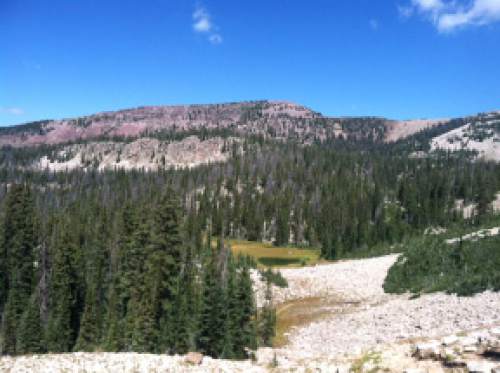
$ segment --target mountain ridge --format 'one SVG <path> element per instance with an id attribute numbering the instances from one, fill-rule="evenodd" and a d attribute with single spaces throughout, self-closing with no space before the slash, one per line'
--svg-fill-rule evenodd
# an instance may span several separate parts
<path id="1" fill-rule="evenodd" d="M 43 120 L 0 129 L 0 147 L 23 148 L 50 146 L 53 150 L 46 150 L 35 159 L 30 167 L 38 170 L 47 169 L 58 171 L 79 168 L 118 169 L 142 168 L 149 170 L 156 170 L 168 167 L 193 167 L 201 164 L 226 161 L 231 148 L 241 152 L 239 139 L 256 136 L 264 140 L 291 141 L 303 145 L 330 143 L 338 144 L 337 140 L 345 140 L 363 150 L 374 144 L 401 144 L 414 150 L 414 156 L 427 156 L 434 151 L 469 151 L 486 160 L 500 161 L 500 111 L 495 111 L 456 119 L 420 119 L 399 121 L 378 117 L 328 117 L 305 106 L 287 101 L 260 100 L 214 104 L 203 104 L 164 106 L 143 106 L 115 111 L 101 112 L 87 116 L 54 120 Z"/>
<path id="2" fill-rule="evenodd" d="M 23 146 L 46 144 L 58 144 L 71 141 L 87 140 L 102 137 L 138 137 L 147 132 L 169 131 L 182 132 L 204 128 L 209 129 L 219 128 L 236 130 L 243 134 L 262 134 L 280 138 L 292 136 L 297 137 L 306 143 L 315 138 L 323 141 L 333 137 L 355 135 L 357 139 L 369 137 L 367 133 L 360 133 L 360 129 L 352 125 L 354 121 L 363 122 L 362 130 L 370 129 L 376 131 L 375 140 L 386 141 L 396 141 L 423 129 L 447 122 L 447 118 L 438 120 L 432 119 L 398 120 L 375 116 L 346 116 L 336 117 L 324 115 L 303 105 L 283 100 L 257 100 L 249 101 L 207 104 L 167 105 L 155 105 L 121 109 L 116 111 L 105 111 L 83 116 L 52 120 L 42 120 L 0 128 L 0 145 Z"/>

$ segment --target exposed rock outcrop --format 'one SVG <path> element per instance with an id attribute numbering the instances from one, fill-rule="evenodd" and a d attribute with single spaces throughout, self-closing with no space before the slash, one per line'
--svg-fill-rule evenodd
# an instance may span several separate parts
<path id="1" fill-rule="evenodd" d="M 192 167 L 203 164 L 226 161 L 229 156 L 230 145 L 237 140 L 233 138 L 224 139 L 216 137 L 201 141 L 197 136 L 191 136 L 181 140 L 168 143 L 151 138 L 141 138 L 132 142 L 95 142 L 72 145 L 67 146 L 54 154 L 46 155 L 34 164 L 34 168 L 41 170 L 46 169 L 53 171 L 63 171 L 77 169 L 95 168 L 99 170 L 110 169 L 143 169 L 148 171 L 169 168 L 177 168 Z"/>

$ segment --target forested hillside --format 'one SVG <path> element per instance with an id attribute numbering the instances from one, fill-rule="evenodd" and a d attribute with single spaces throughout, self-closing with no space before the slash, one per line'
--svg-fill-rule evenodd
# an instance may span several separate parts
<path id="1" fill-rule="evenodd" d="M 337 140 L 328 143 L 308 146 L 265 140 L 261 137 L 250 137 L 227 147 L 227 161 L 188 169 L 168 169 L 155 172 L 137 171 L 98 171 L 94 169 L 58 173 L 21 170 L 14 165 L 24 163 L 24 159 L 37 149 L 4 149 L 4 167 L 0 169 L 1 195 L 5 193 L 9 184 L 29 180 L 44 213 L 56 207 L 67 207 L 74 203 L 84 206 L 99 205 L 115 210 L 123 207 L 124 202 L 145 199 L 162 192 L 168 183 L 180 197 L 189 238 L 199 247 L 202 235 L 209 226 L 214 235 L 260 241 L 268 241 L 281 245 L 291 243 L 300 246 L 321 247 L 324 258 L 332 258 L 361 252 L 380 242 L 399 242 L 403 236 L 422 231 L 430 226 L 446 226 L 463 218 L 456 201 L 465 206 L 474 205 L 478 215 L 473 221 L 490 212 L 490 203 L 500 189 L 500 165 L 494 162 L 473 162 L 467 154 L 439 153 L 429 158 L 413 158 L 397 144 L 387 145 Z"/>
<path id="2" fill-rule="evenodd" d="M 99 350 L 180 353 L 196 350 L 215 357 L 247 358 L 247 348 L 253 350 L 260 344 L 268 344 L 273 332 L 274 315 L 269 302 L 257 312 L 254 300 L 248 264 L 244 258 L 233 258 L 221 238 L 217 247 L 207 244 L 197 247 L 191 243 L 182 227 L 182 212 L 173 191 L 167 188 L 157 194 L 145 194 L 131 201 L 113 197 L 110 204 L 102 206 L 93 188 L 76 197 L 60 198 L 46 210 L 42 206 L 46 201 L 36 198 L 37 189 L 32 183 L 10 184 L 2 206 L 3 211 L 0 240 L 1 255 L 0 310 L 2 314 L 0 345 L 2 354 L 13 354 Z"/>
<path id="3" fill-rule="evenodd" d="M 419 236 L 428 228 L 480 224 L 493 212 L 491 203 L 500 189 L 500 165 L 492 161 L 477 160 L 467 152 L 437 152 L 425 157 L 414 156 L 417 151 L 428 150 L 430 140 L 435 134 L 463 125 L 458 121 L 438 126 L 398 142 L 384 143 L 377 134 L 385 128 L 376 121 L 348 119 L 350 135 L 288 139 L 244 132 L 237 128 L 200 128 L 183 131 L 160 131 L 149 134 L 150 141 L 127 138 L 82 140 L 29 147 L 7 146 L 0 149 L 0 307 L 2 316 L 0 343 L 2 354 L 54 351 L 141 351 L 182 353 L 193 349 L 215 357 L 242 358 L 259 345 L 270 345 L 274 331 L 275 315 L 269 294 L 263 308 L 256 309 L 250 276 L 252 260 L 232 257 L 227 238 L 270 242 L 276 245 L 318 248 L 324 260 L 363 256 L 397 250 L 403 239 Z M 136 154 L 157 167 L 108 168 L 100 166 L 107 155 L 120 164 L 128 146 L 133 146 L 140 141 Z M 181 152 L 202 162 L 170 168 L 157 151 L 189 139 L 187 145 L 166 153 L 167 161 Z M 54 170 L 32 166 L 42 157 L 63 162 L 78 159 L 78 168 Z M 44 122 L 18 130 L 36 132 L 48 123 Z M 214 144 L 214 151 L 197 153 L 207 143 Z M 248 109 L 244 114 L 252 118 L 259 113 Z M 468 206 L 471 212 L 465 220 L 462 208 Z M 17 136 L 16 130 L 8 128 L 6 136 Z M 311 120 L 324 120 L 310 112 Z M 207 159 L 216 150 L 219 158 Z M 336 131 L 325 122 L 326 131 Z"/>

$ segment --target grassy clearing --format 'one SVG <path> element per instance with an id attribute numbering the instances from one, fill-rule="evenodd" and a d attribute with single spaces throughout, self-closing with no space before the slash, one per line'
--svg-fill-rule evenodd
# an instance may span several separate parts
<path id="1" fill-rule="evenodd" d="M 276 247 L 270 244 L 259 242 L 236 240 L 228 240 L 234 255 L 247 255 L 253 257 L 257 262 L 259 267 L 298 267 L 306 265 L 314 265 L 320 261 L 320 250 L 312 249 L 305 249 L 293 247 Z"/>

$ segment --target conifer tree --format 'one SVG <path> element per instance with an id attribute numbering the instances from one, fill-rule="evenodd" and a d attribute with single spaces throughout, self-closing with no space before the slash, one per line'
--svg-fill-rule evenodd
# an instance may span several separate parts
<path id="1" fill-rule="evenodd" d="M 137 261 L 134 259 L 135 253 L 133 242 L 133 236 L 137 227 L 137 220 L 135 206 L 128 203 L 121 209 L 118 234 L 118 243 L 116 263 L 111 267 L 112 273 L 110 288 L 108 294 L 108 308 L 106 318 L 107 327 L 105 341 L 106 349 L 113 351 L 126 350 L 130 348 L 130 330 L 125 326 L 128 304 L 131 297 L 131 291 L 132 287 L 135 283 L 135 277 L 138 271 L 135 268 Z"/>
<path id="2" fill-rule="evenodd" d="M 244 265 L 240 272 L 237 293 L 238 307 L 240 311 L 238 319 L 238 333 L 235 334 L 235 353 L 238 358 L 246 358 L 246 348 L 253 350 L 257 349 L 257 342 L 255 312 L 255 306 L 253 294 L 252 282 L 248 266 Z"/>
<path id="3" fill-rule="evenodd" d="M 0 302 L 6 302 L 6 304 L 0 304 L 0 310 L 4 310 L 1 322 L 2 345 L 0 349 L 4 354 L 16 354 L 17 336 L 21 318 L 27 307 L 32 292 L 34 276 L 34 251 L 37 244 L 37 239 L 35 231 L 35 213 L 30 189 L 23 185 L 13 185 L 7 197 L 3 229 L 3 234 L 1 247 L 3 247 L 6 267 L 3 274 L 0 298 Z"/>
<path id="4" fill-rule="evenodd" d="M 212 254 L 205 268 L 203 279 L 203 288 L 201 302 L 198 342 L 198 347 L 203 353 L 217 358 L 222 353 L 223 347 L 223 339 L 225 334 L 224 325 L 225 327 L 224 296 L 217 263 L 215 250 Z"/>
<path id="5" fill-rule="evenodd" d="M 102 330 L 104 281 L 105 279 L 105 267 L 107 259 L 106 246 L 106 229 L 107 221 L 104 215 L 99 222 L 97 227 L 92 246 L 89 250 L 90 255 L 87 260 L 87 283 L 84 304 L 83 314 L 81 320 L 77 342 L 74 349 L 77 351 L 91 351 L 95 349 L 101 340 Z"/>
<path id="6" fill-rule="evenodd" d="M 182 272 L 177 282 L 176 297 L 176 310 L 177 316 L 177 326 L 181 329 L 176 331 L 177 338 L 173 349 L 178 353 L 181 353 L 196 349 L 197 316 L 199 311 L 199 281 L 197 281 L 197 269 L 193 248 L 187 248 L 186 255 Z"/>
<path id="7" fill-rule="evenodd" d="M 105 321 L 106 328 L 103 343 L 104 349 L 107 351 L 116 352 L 123 349 L 124 336 L 121 316 L 123 313 L 120 304 L 119 296 L 117 293 L 117 288 L 114 283 L 112 283 L 109 290 L 108 297 L 108 306 Z"/>
<path id="8" fill-rule="evenodd" d="M 149 336 L 151 327 L 150 323 L 151 313 L 150 306 L 147 302 L 151 299 L 150 293 L 155 289 L 146 289 L 146 273 L 145 268 L 150 264 L 147 260 L 147 253 L 150 243 L 150 231 L 146 220 L 146 216 L 143 212 L 142 219 L 138 220 L 135 230 L 132 235 L 132 239 L 128 242 L 126 270 L 123 274 L 123 278 L 129 286 L 129 296 L 126 303 L 125 328 L 125 349 L 133 351 L 147 351 L 145 346 L 147 337 Z M 153 271 L 149 267 L 148 271 Z"/>
<path id="9" fill-rule="evenodd" d="M 50 297 L 51 301 L 46 341 L 47 340 L 48 351 L 57 352 L 67 352 L 72 350 L 77 334 L 78 325 L 77 292 L 78 280 L 74 263 L 75 247 L 69 235 L 69 227 L 65 224 L 59 224 L 55 244 L 52 250 L 52 267 L 50 279 Z"/>
<path id="10" fill-rule="evenodd" d="M 26 310 L 22 316 L 17 334 L 17 341 L 16 352 L 21 354 L 36 353 L 41 353 L 46 352 L 43 334 L 43 329 L 40 316 L 40 310 L 38 292 L 37 290 L 30 301 Z"/>
<path id="11" fill-rule="evenodd" d="M 184 351 L 187 347 L 187 330 L 181 330 L 185 326 L 180 326 L 179 322 L 184 323 L 185 315 L 180 314 L 180 308 L 187 306 L 187 304 L 179 284 L 182 266 L 185 254 L 180 231 L 179 208 L 176 196 L 172 189 L 168 188 L 154 213 L 149 264 L 147 268 L 149 278 L 147 287 L 153 290 L 150 300 L 152 316 L 156 325 L 161 328 L 160 346 L 173 350 L 178 348 Z"/>
<path id="12" fill-rule="evenodd" d="M 229 359 L 237 357 L 235 349 L 236 338 L 236 334 L 240 332 L 238 330 L 239 326 L 238 319 L 240 314 L 238 298 L 237 299 L 238 283 L 238 276 L 234 261 L 230 256 L 228 265 L 227 280 L 225 297 L 226 311 L 225 317 L 223 349 L 221 355 L 222 358 Z"/>
<path id="13" fill-rule="evenodd" d="M 259 335 L 263 345 L 266 346 L 272 347 L 272 343 L 276 333 L 276 311 L 273 306 L 272 301 L 272 295 L 271 284 L 268 278 L 266 284 L 265 303 L 261 311 L 260 320 L 260 326 Z"/>
<path id="14" fill-rule="evenodd" d="M 13 304 L 12 302 L 7 301 L 3 311 L 2 318 L 2 337 L 1 341 L 0 350 L 1 354 L 6 355 L 16 355 L 17 337 L 17 332 L 16 315 Z"/>

